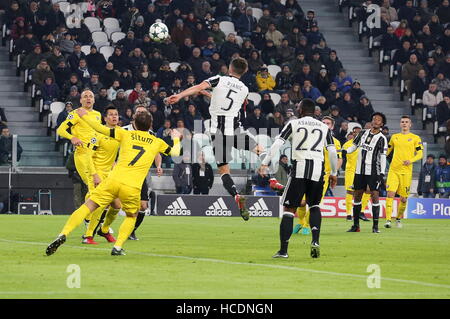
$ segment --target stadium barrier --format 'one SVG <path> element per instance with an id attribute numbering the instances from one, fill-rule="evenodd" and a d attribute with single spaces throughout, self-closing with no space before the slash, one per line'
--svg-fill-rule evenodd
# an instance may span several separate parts
<path id="1" fill-rule="evenodd" d="M 406 213 L 407 218 L 412 219 L 450 219 L 450 199 L 426 198 L 409 198 Z"/>

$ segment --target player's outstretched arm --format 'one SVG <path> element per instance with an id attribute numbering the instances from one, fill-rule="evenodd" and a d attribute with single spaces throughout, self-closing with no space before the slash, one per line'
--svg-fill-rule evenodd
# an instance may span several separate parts
<path id="1" fill-rule="evenodd" d="M 169 104 L 174 104 L 179 103 L 177 102 L 185 97 L 200 93 L 200 92 L 205 90 L 209 88 L 211 86 L 208 82 L 204 81 L 199 84 L 191 87 L 177 94 L 170 96 L 166 99 Z"/>
<path id="2" fill-rule="evenodd" d="M 117 139 L 117 134 L 112 134 L 112 131 L 116 131 L 116 129 L 114 128 L 109 128 L 86 116 L 84 115 L 87 115 L 87 111 L 83 108 L 78 108 L 76 111 L 79 116 L 81 119 L 95 130 L 100 133 L 107 136 L 112 137 Z"/>
<path id="3" fill-rule="evenodd" d="M 179 156 L 181 153 L 181 141 L 180 143 L 181 134 L 178 130 L 174 129 L 172 129 L 170 134 L 173 141 L 173 145 L 168 155 L 175 156 Z"/>
<path id="4" fill-rule="evenodd" d="M 58 135 L 71 141 L 71 143 L 75 146 L 82 146 L 83 142 L 78 138 L 70 133 L 69 132 L 69 128 L 70 128 L 78 122 L 78 118 L 76 118 L 73 114 L 69 114 L 67 118 L 58 128 L 56 132 Z"/>

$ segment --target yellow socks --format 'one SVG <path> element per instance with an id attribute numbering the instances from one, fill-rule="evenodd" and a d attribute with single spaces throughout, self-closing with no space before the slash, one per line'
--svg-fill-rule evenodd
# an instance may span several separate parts
<path id="1" fill-rule="evenodd" d="M 60 234 L 63 234 L 67 236 L 77 227 L 79 226 L 90 212 L 90 210 L 84 203 L 83 205 L 72 213 L 72 214 L 69 218 Z"/>
<path id="2" fill-rule="evenodd" d="M 404 212 L 406 208 L 407 204 L 407 202 L 404 203 L 400 201 L 400 202 L 398 210 L 397 219 L 399 219 L 403 218 Z"/>
<path id="3" fill-rule="evenodd" d="M 122 247 L 124 243 L 128 238 L 134 229 L 136 221 L 136 217 L 132 217 L 126 216 L 119 229 L 119 233 L 118 238 L 114 246 L 114 247 L 118 249 L 122 248 Z"/>
<path id="4" fill-rule="evenodd" d="M 95 229 L 100 222 L 102 213 L 103 213 L 104 208 L 103 207 L 99 207 L 92 213 L 90 219 L 85 235 L 87 237 L 93 237 L 93 232 L 94 234 Z"/>
<path id="5" fill-rule="evenodd" d="M 369 202 L 371 195 L 371 194 L 364 193 L 362 197 L 361 204 L 362 204 L 361 208 L 361 212 L 364 212 L 366 210 L 368 202 Z"/>
<path id="6" fill-rule="evenodd" d="M 393 205 L 394 198 L 388 198 L 390 197 L 386 198 L 386 220 L 389 221 L 390 221 L 392 217 Z"/>
<path id="7" fill-rule="evenodd" d="M 346 194 L 345 200 L 346 206 L 346 210 L 347 216 L 350 215 L 352 215 L 353 205 L 352 201 L 353 199 L 353 195 L 351 194 Z"/>
<path id="8" fill-rule="evenodd" d="M 299 224 L 303 227 L 309 228 L 309 211 L 306 210 L 306 206 L 302 206 L 304 207 L 299 207 L 297 208 L 297 212 L 299 219 Z"/>
<path id="9" fill-rule="evenodd" d="M 120 209 L 116 209 L 110 206 L 106 214 L 104 222 L 102 226 L 101 231 L 104 233 L 108 233 L 110 225 L 113 223 L 117 216 Z"/>

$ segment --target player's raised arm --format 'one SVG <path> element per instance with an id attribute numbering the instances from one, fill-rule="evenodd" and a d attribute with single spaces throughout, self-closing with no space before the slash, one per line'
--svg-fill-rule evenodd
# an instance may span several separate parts
<path id="1" fill-rule="evenodd" d="M 169 104 L 175 104 L 179 101 L 185 97 L 200 93 L 201 92 L 211 87 L 211 84 L 206 80 L 199 84 L 191 87 L 177 94 L 170 96 L 166 99 Z"/>
<path id="2" fill-rule="evenodd" d="M 173 141 L 173 145 L 172 147 L 167 144 L 168 143 L 163 142 L 161 146 L 160 153 L 165 154 L 163 155 L 178 156 L 181 154 L 181 144 L 180 140 L 181 134 L 178 130 L 174 129 L 172 129 L 170 134 Z"/>
<path id="3" fill-rule="evenodd" d="M 365 130 L 361 130 L 357 137 L 353 140 L 353 144 L 347 149 L 346 153 L 350 154 L 357 150 L 359 145 L 361 141 L 362 135 L 364 134 Z"/>
<path id="4" fill-rule="evenodd" d="M 276 153 L 278 152 L 281 147 L 292 134 L 292 125 L 291 123 L 287 123 L 279 135 L 276 137 L 274 142 L 270 148 L 268 153 L 266 157 L 262 160 L 261 166 L 267 166 Z"/>
<path id="5" fill-rule="evenodd" d="M 82 108 L 78 108 L 76 111 L 81 120 L 85 121 L 85 122 L 95 130 L 100 133 L 107 136 L 111 137 L 120 141 L 122 136 L 121 132 L 122 133 L 125 132 L 124 130 L 115 128 L 110 128 L 101 124 L 94 120 L 89 118 L 86 116 L 87 112 L 86 110 Z"/>
<path id="6" fill-rule="evenodd" d="M 330 168 L 331 170 L 330 175 L 335 176 L 337 175 L 338 163 L 338 157 L 336 148 L 332 135 L 331 130 L 328 130 L 327 136 L 326 139 L 326 147 L 328 151 L 328 155 L 330 164 Z"/>
<path id="7" fill-rule="evenodd" d="M 75 113 L 77 112 L 70 112 L 65 121 L 59 126 L 56 132 L 58 135 L 71 141 L 74 146 L 80 146 L 83 144 L 82 141 L 70 133 L 69 132 L 70 128 L 77 124 L 79 120 L 78 114 Z"/>

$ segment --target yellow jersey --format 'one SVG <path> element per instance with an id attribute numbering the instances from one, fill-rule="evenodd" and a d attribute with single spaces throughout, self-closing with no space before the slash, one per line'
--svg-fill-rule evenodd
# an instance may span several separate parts
<path id="1" fill-rule="evenodd" d="M 392 170 L 399 174 L 412 174 L 413 166 L 412 164 L 407 166 L 402 163 L 407 160 L 408 160 L 412 163 L 419 160 L 423 157 L 423 147 L 421 139 L 419 136 L 412 133 L 405 134 L 401 133 L 393 134 L 388 144 L 388 148 L 387 155 L 393 152 L 393 157 L 390 166 L 389 170 Z"/>
<path id="2" fill-rule="evenodd" d="M 120 144 L 119 159 L 108 177 L 123 184 L 140 189 L 157 154 L 162 153 L 165 155 L 179 155 L 179 151 L 180 143 L 178 138 L 174 139 L 174 153 L 171 148 L 165 141 L 151 134 L 147 131 L 129 131 L 125 130 L 120 127 L 110 128 L 100 124 L 90 117 L 83 116 L 81 119 L 91 126 L 98 132 L 117 140 Z"/>
<path id="3" fill-rule="evenodd" d="M 331 171 L 330 163 L 328 155 L 328 151 L 325 147 L 324 149 L 324 161 L 325 175 L 328 175 L 332 172 Z M 341 143 L 334 137 L 333 136 L 333 140 L 336 150 L 338 159 L 342 158 L 341 149 Z"/>
<path id="4" fill-rule="evenodd" d="M 114 161 L 116 160 L 120 144 L 117 140 L 105 135 L 100 135 L 97 140 L 98 146 L 92 157 L 95 169 L 97 171 L 109 172 L 112 169 Z"/>
<path id="5" fill-rule="evenodd" d="M 83 143 L 82 149 L 83 148 L 95 149 L 97 144 L 97 132 L 85 122 L 81 120 L 76 110 L 72 110 L 68 115 L 65 121 L 59 126 L 57 130 L 57 134 L 64 138 L 71 140 L 74 136 L 75 137 L 79 138 Z M 101 115 L 98 111 L 94 110 L 90 110 L 85 116 L 100 124 L 101 124 Z M 79 149 L 79 147 L 76 148 Z"/>
<path id="6" fill-rule="evenodd" d="M 345 170 L 346 174 L 347 172 L 351 173 L 351 172 L 355 173 L 356 171 L 357 160 L 358 156 L 359 150 L 356 150 L 356 151 L 350 154 L 346 153 L 346 165 Z M 350 139 L 352 140 L 348 140 L 343 146 L 342 149 L 345 150 L 346 150 L 353 145 L 353 140 L 355 139 Z"/>

